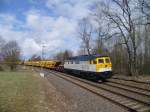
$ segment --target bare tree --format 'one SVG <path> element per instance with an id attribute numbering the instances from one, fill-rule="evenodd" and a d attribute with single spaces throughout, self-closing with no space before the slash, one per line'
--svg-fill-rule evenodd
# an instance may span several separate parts
<path id="1" fill-rule="evenodd" d="M 5 44 L 6 43 L 2 36 L 0 36 L 0 48 L 2 48 Z"/>
<path id="2" fill-rule="evenodd" d="M 150 24 L 150 1 L 148 0 L 138 0 L 139 6 L 139 8 L 143 15 L 143 19 L 144 17 L 145 19 L 147 20 L 143 22 L 145 23 L 142 22 L 143 25 L 147 25 Z"/>
<path id="3" fill-rule="evenodd" d="M 98 26 L 97 27 L 95 30 L 96 32 L 95 31 L 96 35 L 95 45 L 96 43 L 95 49 L 96 51 L 94 52 L 102 54 L 103 53 L 103 49 L 104 45 L 103 42 L 103 38 L 107 37 L 104 35 L 106 35 L 104 31 L 103 30 L 103 25 L 102 27 L 103 22 L 102 17 L 102 13 L 98 11 L 96 11 L 95 15 L 94 13 L 95 20 Z"/>
<path id="4" fill-rule="evenodd" d="M 141 64 L 140 62 L 141 66 L 142 67 L 138 67 L 140 68 L 140 72 L 144 74 L 150 74 L 150 68 L 149 70 L 150 62 L 150 1 L 148 0 L 138 0 L 139 2 L 139 7 L 141 12 L 142 12 L 144 20 L 143 18 L 143 22 L 142 20 L 141 24 L 143 28 L 144 26 L 143 30 L 142 35 L 144 38 L 142 44 L 143 42 L 143 46 L 144 48 L 140 51 L 145 51 L 141 53 L 141 57 L 140 57 L 142 60 Z"/>
<path id="5" fill-rule="evenodd" d="M 144 14 L 149 17 L 150 17 L 150 1 L 148 0 L 138 0 L 139 2 L 140 8 L 143 14 Z"/>
<path id="6" fill-rule="evenodd" d="M 41 60 L 41 57 L 35 54 L 28 60 L 37 61 Z"/>
<path id="7" fill-rule="evenodd" d="M 79 23 L 79 31 L 78 29 L 79 33 L 79 37 L 82 41 L 83 46 L 82 44 L 82 46 L 86 49 L 88 55 L 92 54 L 90 53 L 91 47 L 92 36 L 93 28 L 91 23 L 90 25 L 90 22 L 88 18 L 83 18 Z"/>
<path id="8" fill-rule="evenodd" d="M 11 41 L 9 42 L 5 45 L 4 46 L 2 49 L 2 53 L 4 61 L 10 68 L 12 70 L 14 70 L 16 67 L 16 62 L 20 60 L 20 48 L 17 43 L 16 41 Z"/>
<path id="9" fill-rule="evenodd" d="M 115 45 L 114 45 L 112 50 L 111 55 L 113 66 L 113 68 L 114 72 L 123 74 L 127 74 L 128 69 L 127 71 L 127 64 L 128 66 L 126 59 L 127 52 L 126 51 L 122 44 L 121 45 L 119 41 L 117 41 Z"/>
<path id="10" fill-rule="evenodd" d="M 146 74 L 150 73 L 149 67 L 150 65 L 150 23 L 150 1 L 148 0 L 114 0 L 106 1 L 100 0 L 103 2 L 97 2 L 96 5 L 96 9 L 92 10 L 93 12 L 90 16 L 92 15 L 92 21 L 86 18 L 79 22 L 79 29 L 80 39 L 82 40 L 81 49 L 79 53 L 80 54 L 84 54 L 86 53 L 91 54 L 90 49 L 92 49 L 91 51 L 95 50 L 94 53 L 100 53 L 104 52 L 104 48 L 106 47 L 111 55 L 115 70 L 119 71 L 120 73 L 125 72 L 129 74 L 130 75 L 134 75 L 139 73 Z M 91 47 L 91 41 L 92 43 L 94 39 L 94 43 Z M 95 23 L 93 25 L 93 19 Z M 95 25 L 96 22 L 96 27 Z"/>
<path id="11" fill-rule="evenodd" d="M 0 37 L 0 61 L 4 60 L 3 59 L 2 54 L 2 49 L 6 42 L 5 41 L 2 37 L 1 35 Z"/>
<path id="12" fill-rule="evenodd" d="M 65 60 L 73 55 L 72 51 L 66 50 L 62 52 L 58 52 L 56 55 L 55 57 L 54 55 L 54 59 L 61 61 L 63 64 Z"/>
<path id="13" fill-rule="evenodd" d="M 86 54 L 86 50 L 84 46 L 81 44 L 79 50 L 77 51 L 77 55 L 85 55 Z"/>
<path id="14" fill-rule="evenodd" d="M 135 9 L 133 12 L 134 6 L 134 4 L 132 4 L 131 0 L 112 0 L 112 2 L 118 9 L 118 11 L 114 10 L 105 4 L 104 4 L 106 8 L 102 11 L 109 20 L 115 30 L 115 33 L 119 36 L 117 37 L 121 37 L 122 42 L 119 44 L 123 44 L 127 47 L 126 48 L 128 55 L 128 64 L 129 74 L 137 73 L 137 50 L 138 44 L 137 44 L 136 27 L 135 15 L 134 13 Z"/>
<path id="15" fill-rule="evenodd" d="M 68 50 L 65 50 L 63 54 L 63 59 L 65 60 L 73 55 L 74 54 L 70 51 Z"/>
<path id="16" fill-rule="evenodd" d="M 144 38 L 144 43 L 143 41 L 144 45 L 144 49 L 143 52 L 144 50 L 143 56 L 143 60 L 144 58 L 143 62 L 144 60 L 143 65 L 143 70 L 146 74 L 149 73 L 150 73 L 150 68 L 149 70 L 150 62 L 150 25 L 146 25 L 144 29 L 144 33 L 143 31 L 144 35 L 143 34 Z"/>
<path id="17" fill-rule="evenodd" d="M 110 30 L 109 23 L 105 20 L 106 18 L 102 12 L 99 10 L 101 10 L 100 7 L 102 6 L 96 3 L 97 8 L 94 13 L 93 15 L 92 13 L 93 19 L 96 23 L 95 22 L 96 26 L 94 29 L 95 33 L 94 31 L 95 37 L 95 43 L 94 52 L 100 54 L 107 54 L 106 52 L 107 50 L 104 44 L 105 43 L 107 39 L 111 37 L 112 36 L 108 34 L 110 34 L 109 31 Z"/>

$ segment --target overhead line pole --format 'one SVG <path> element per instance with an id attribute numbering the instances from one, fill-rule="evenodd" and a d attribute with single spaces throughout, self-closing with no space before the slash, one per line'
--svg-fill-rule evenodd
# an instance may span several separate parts
<path id="1" fill-rule="evenodd" d="M 44 60 L 44 49 L 46 46 L 46 44 L 45 46 L 43 42 L 42 45 L 42 53 L 41 60 Z M 41 73 L 39 74 L 43 77 L 44 77 L 43 66 L 42 64 L 41 69 Z"/>

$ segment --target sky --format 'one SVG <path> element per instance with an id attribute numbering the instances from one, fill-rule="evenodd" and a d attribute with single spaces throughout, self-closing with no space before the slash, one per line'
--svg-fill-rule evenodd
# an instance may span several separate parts
<path id="1" fill-rule="evenodd" d="M 21 47 L 21 53 L 23 57 L 28 58 L 35 54 L 40 55 L 41 55 L 42 47 L 43 43 L 46 47 L 44 49 L 46 56 L 53 56 L 58 52 L 62 51 L 66 49 L 71 50 L 75 53 L 76 53 L 80 46 L 80 42 L 77 34 L 78 28 L 78 21 L 85 17 L 87 17 L 90 13 L 95 0 L 0 0 L 0 36 L 6 40 L 7 42 L 13 40 L 17 41 L 18 42 L 20 47 Z"/>

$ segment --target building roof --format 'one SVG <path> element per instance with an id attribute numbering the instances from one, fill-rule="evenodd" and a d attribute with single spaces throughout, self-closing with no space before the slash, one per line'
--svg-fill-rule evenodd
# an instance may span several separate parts
<path id="1" fill-rule="evenodd" d="M 104 57 L 104 55 L 96 54 L 98 55 L 83 55 L 71 57 L 66 60 L 79 61 L 87 61 L 92 60 L 98 57 Z M 105 57 L 106 57 L 106 56 L 105 55 Z"/>

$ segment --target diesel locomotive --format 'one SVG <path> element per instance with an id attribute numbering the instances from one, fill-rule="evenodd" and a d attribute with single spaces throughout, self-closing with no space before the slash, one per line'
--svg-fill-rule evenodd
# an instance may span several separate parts
<path id="1" fill-rule="evenodd" d="M 66 72 L 83 75 L 86 77 L 90 77 L 96 80 L 104 80 L 111 77 L 112 75 L 112 64 L 109 56 L 93 55 L 80 55 L 82 56 L 77 56 L 68 58 L 65 62 L 64 64 L 64 68 Z"/>

